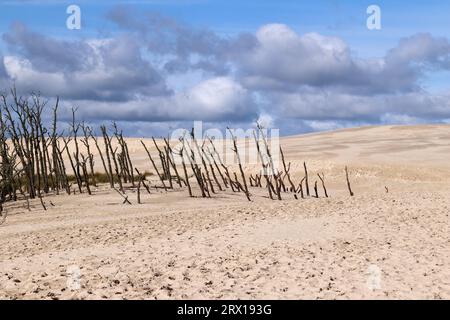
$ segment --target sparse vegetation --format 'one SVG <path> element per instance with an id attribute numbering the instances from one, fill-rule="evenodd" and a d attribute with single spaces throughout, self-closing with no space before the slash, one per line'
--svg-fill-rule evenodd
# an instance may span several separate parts
<path id="1" fill-rule="evenodd" d="M 151 154 L 143 140 L 141 143 L 160 182 L 151 186 L 146 177 L 154 175 L 150 172 L 141 173 L 133 164 L 126 140 L 116 123 L 112 123 L 110 130 L 104 125 L 99 126 L 103 142 L 96 136 L 93 128 L 83 122 L 77 122 L 75 107 L 71 111 L 71 119 L 68 129 L 59 131 L 57 127 L 59 99 L 57 98 L 53 108 L 51 126 L 47 128 L 42 118 L 44 110 L 49 102 L 36 94 L 26 98 L 19 96 L 14 87 L 8 95 L 1 95 L 2 104 L 0 108 L 0 170 L 0 223 L 6 219 L 6 212 L 3 208 L 4 202 L 38 198 L 43 208 L 48 210 L 43 197 L 48 194 L 73 193 L 81 193 L 94 194 L 98 184 L 107 184 L 123 197 L 123 203 L 132 204 L 125 195 L 126 189 L 135 188 L 138 195 L 137 202 L 141 203 L 141 188 L 144 187 L 150 194 L 150 187 L 168 190 L 187 187 L 190 197 L 194 197 L 195 193 L 189 180 L 194 177 L 203 198 L 208 198 L 217 193 L 231 188 L 232 192 L 244 194 L 248 200 L 252 201 L 250 187 L 267 189 L 269 198 L 282 200 L 282 193 L 291 194 L 297 200 L 299 193 L 302 199 L 310 196 L 307 165 L 303 163 L 305 174 L 297 188 L 290 173 L 291 163 L 286 163 L 283 151 L 280 145 L 282 171 L 275 167 L 270 148 L 262 127 L 258 123 L 253 135 L 262 169 L 255 175 L 246 173 L 239 154 L 238 141 L 232 129 L 228 128 L 232 138 L 233 146 L 232 150 L 237 160 L 238 173 L 233 171 L 232 166 L 225 166 L 212 138 L 207 137 L 200 143 L 191 131 L 188 139 L 184 136 L 180 139 L 182 147 L 178 150 L 174 150 L 167 139 L 163 139 L 164 145 L 159 145 L 156 139 L 151 137 L 157 152 L 157 157 Z M 97 149 L 104 172 L 94 172 L 95 161 L 92 149 Z M 323 173 L 318 175 L 326 198 L 328 196 Z M 350 185 L 347 168 L 345 168 L 348 189 L 352 197 L 354 195 Z M 316 180 L 314 186 L 314 197 L 319 197 Z M 68 163 L 72 173 L 66 172 Z M 176 157 L 181 158 L 181 164 L 176 162 Z"/>

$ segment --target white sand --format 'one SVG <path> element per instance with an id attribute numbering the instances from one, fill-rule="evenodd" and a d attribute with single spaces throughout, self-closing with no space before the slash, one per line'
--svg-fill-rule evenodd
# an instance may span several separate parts
<path id="1" fill-rule="evenodd" d="M 136 205 L 136 195 L 131 191 L 127 192 L 133 205 L 123 205 L 119 195 L 102 187 L 92 195 L 52 196 L 45 198 L 49 210 L 44 211 L 38 201 L 32 201 L 32 212 L 27 212 L 23 203 L 7 204 L 8 218 L 0 230 L 0 298 L 116 299 L 192 299 L 196 298 L 307 299 L 450 298 L 450 126 L 418 126 L 414 127 L 376 127 L 284 138 L 282 144 L 296 180 L 300 180 L 303 160 L 308 161 L 312 183 L 317 172 L 324 172 L 331 198 L 296 200 L 286 194 L 283 201 L 269 201 L 264 189 L 251 188 L 253 202 L 249 203 L 243 194 L 234 194 L 230 191 L 220 193 L 212 199 L 189 198 L 186 190 L 142 194 L 143 205 Z M 136 165 L 143 170 L 153 171 L 137 139 L 130 139 L 130 150 Z M 344 165 L 349 165 L 355 197 L 348 197 L 343 170 Z M 79 290 L 76 279 L 77 267 L 80 273 Z"/>

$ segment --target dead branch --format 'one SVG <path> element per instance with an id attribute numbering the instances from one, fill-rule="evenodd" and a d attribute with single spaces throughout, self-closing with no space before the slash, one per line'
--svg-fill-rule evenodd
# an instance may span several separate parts
<path id="1" fill-rule="evenodd" d="M 353 191 L 352 191 L 349 179 L 348 169 L 346 165 L 345 168 L 346 178 L 348 190 L 350 194 L 351 197 L 355 196 L 354 195 Z"/>
<path id="2" fill-rule="evenodd" d="M 322 176 L 319 174 L 317 174 L 319 178 L 321 181 L 325 196 L 326 197 L 328 198 L 328 195 L 327 190 L 325 186 L 324 178 L 324 174 L 322 172 Z"/>

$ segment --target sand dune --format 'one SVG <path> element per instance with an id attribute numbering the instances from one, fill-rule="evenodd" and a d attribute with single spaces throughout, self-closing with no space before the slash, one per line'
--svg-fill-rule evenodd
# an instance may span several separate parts
<path id="1" fill-rule="evenodd" d="M 308 163 L 312 176 L 319 172 L 325 173 L 330 198 L 296 200 L 287 194 L 282 201 L 269 201 L 264 190 L 251 188 L 253 202 L 248 202 L 245 196 L 228 191 L 220 193 L 211 199 L 189 198 L 186 190 L 177 190 L 166 193 L 156 190 L 142 195 L 143 205 L 136 204 L 136 196 L 131 189 L 128 193 L 133 205 L 123 205 L 120 196 L 104 187 L 97 189 L 94 195 L 49 196 L 44 200 L 52 205 L 44 212 L 38 201 L 32 201 L 32 211 L 28 212 L 22 203 L 7 203 L 8 219 L 0 228 L 0 298 L 7 299 L 196 299 L 349 299 L 450 298 L 450 125 L 428 126 L 391 126 L 359 128 L 282 138 L 281 143 L 295 179 L 301 179 L 304 160 Z M 143 170 L 152 171 L 139 139 L 128 139 L 130 154 L 136 166 Z M 348 197 L 343 170 L 345 165 L 349 166 L 355 197 Z M 247 165 L 247 170 L 257 170 L 257 165 Z"/>

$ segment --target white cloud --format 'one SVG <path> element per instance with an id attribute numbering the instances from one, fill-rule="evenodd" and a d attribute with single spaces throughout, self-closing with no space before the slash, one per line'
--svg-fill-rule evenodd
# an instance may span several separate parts
<path id="1" fill-rule="evenodd" d="M 448 39 L 434 37 L 428 34 L 418 34 L 402 40 L 382 58 L 359 58 L 341 38 L 324 36 L 316 33 L 299 34 L 285 24 L 270 24 L 262 26 L 255 34 L 240 34 L 230 37 L 223 37 L 209 30 L 195 29 L 164 17 L 151 15 L 142 20 L 124 15 L 122 11 L 115 11 L 111 18 L 122 32 L 114 37 L 71 41 L 58 39 L 31 31 L 22 24 L 16 24 L 2 37 L 9 50 L 4 58 L 4 68 L 0 67 L 0 83 L 4 83 L 5 78 L 13 79 L 21 92 L 41 91 L 46 96 L 60 96 L 67 106 L 80 106 L 80 115 L 87 121 L 116 120 L 156 123 L 198 120 L 220 123 L 243 123 L 249 126 L 256 118 L 266 126 L 287 126 L 290 131 L 324 130 L 363 123 L 407 123 L 423 121 L 439 121 L 450 118 L 450 94 L 437 95 L 426 92 L 420 84 L 425 75 L 436 70 L 443 71 L 450 70 L 450 44 Z"/>
<path id="2" fill-rule="evenodd" d="M 222 77 L 209 79 L 204 81 L 187 90 L 180 92 L 168 97 L 149 97 L 145 96 L 139 97 L 133 100 L 121 102 L 97 102 L 93 105 L 91 101 L 77 101 L 76 104 L 79 108 L 79 115 L 86 119 L 103 119 L 133 121 L 133 120 L 158 122 L 165 121 L 185 121 L 192 120 L 215 121 L 251 121 L 256 118 L 258 110 L 249 92 L 230 78 Z"/>

